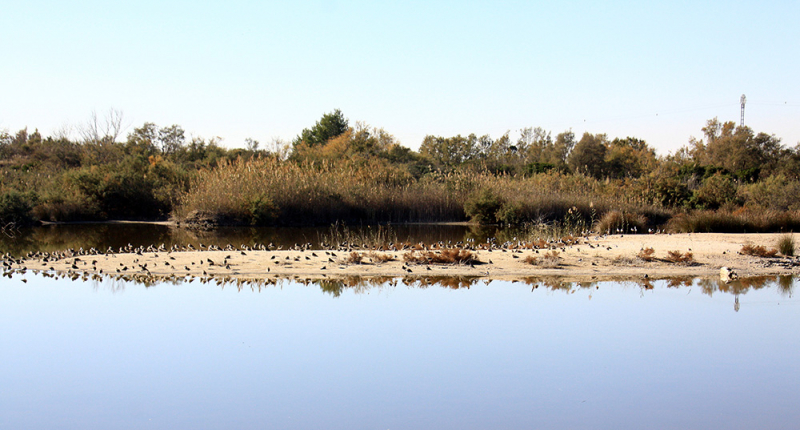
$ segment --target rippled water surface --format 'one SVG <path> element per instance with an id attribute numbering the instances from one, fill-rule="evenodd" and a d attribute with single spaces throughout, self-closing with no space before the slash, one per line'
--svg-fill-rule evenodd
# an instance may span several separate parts
<path id="1" fill-rule="evenodd" d="M 484 282 L 435 284 L 350 283 L 331 291 L 330 286 L 285 281 L 272 285 L 203 284 L 197 281 L 147 286 L 122 282 L 74 282 L 31 274 L 0 280 L 0 428 L 7 429 L 249 429 L 421 429 L 642 428 L 707 429 L 798 428 L 799 416 L 800 308 L 794 294 L 797 280 L 772 278 L 728 286 L 706 281 L 655 281 L 650 284 L 612 283 L 585 284 Z"/>

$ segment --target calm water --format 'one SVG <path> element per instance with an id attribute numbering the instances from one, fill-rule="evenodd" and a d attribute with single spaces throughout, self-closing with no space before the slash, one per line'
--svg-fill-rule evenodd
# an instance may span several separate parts
<path id="1" fill-rule="evenodd" d="M 768 278 L 720 287 L 713 282 L 677 280 L 641 285 L 621 283 L 584 284 L 484 282 L 438 285 L 357 283 L 336 287 L 291 282 L 242 288 L 188 282 L 150 287 L 124 282 L 73 282 L 30 274 L 0 280 L 0 428 L 5 429 L 450 429 L 605 429 L 638 428 L 710 429 L 796 428 L 800 422 L 800 366 L 800 308 L 794 295 L 797 280 Z"/>
<path id="2" fill-rule="evenodd" d="M 7 252 L 18 256 L 33 251 L 59 251 L 71 248 L 94 248 L 104 251 L 109 247 L 116 249 L 130 244 L 134 247 L 165 244 L 165 246 L 192 244 L 197 247 L 200 243 L 223 247 L 229 243 L 236 247 L 240 245 L 273 244 L 286 247 L 308 243 L 318 246 L 320 241 L 334 237 L 333 231 L 340 233 L 347 231 L 363 237 L 381 236 L 393 241 L 433 243 L 439 241 L 461 241 L 472 239 L 482 242 L 488 237 L 496 237 L 506 240 L 520 233 L 516 230 L 476 226 L 429 224 L 410 225 L 331 227 L 233 227 L 221 228 L 211 231 L 193 231 L 165 225 L 141 224 L 78 224 L 74 225 L 52 225 L 21 229 L 10 234 L 0 234 L 0 254 Z"/>

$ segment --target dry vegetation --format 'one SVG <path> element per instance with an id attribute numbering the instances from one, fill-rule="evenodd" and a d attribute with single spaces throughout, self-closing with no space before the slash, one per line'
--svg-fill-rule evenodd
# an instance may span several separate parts
<path id="1" fill-rule="evenodd" d="M 526 226 L 530 237 L 557 237 L 594 231 L 600 233 L 643 233 L 651 229 L 681 232 L 782 232 L 800 229 L 800 148 L 784 148 L 776 136 L 712 119 L 702 128 L 705 138 L 693 141 L 676 156 L 659 157 L 646 142 L 632 137 L 612 140 L 603 134 L 576 136 L 570 130 L 552 137 L 543 130 L 526 129 L 515 142 L 508 134 L 496 139 L 477 135 L 446 137 L 426 136 L 418 152 L 402 146 L 387 132 L 358 123 L 352 127 L 340 111 L 333 111 L 291 142 L 279 143 L 268 151 L 249 144 L 248 149 L 224 149 L 214 140 L 192 139 L 188 143 L 180 126 L 161 127 L 148 122 L 126 136 L 96 134 L 77 141 L 21 130 L 13 135 L 0 130 L 0 225 L 29 225 L 41 221 L 79 221 L 113 219 L 173 219 L 195 225 L 311 225 L 455 221 Z M 356 243 L 343 232 L 332 232 L 330 241 Z M 385 243 L 392 240 L 377 231 L 371 241 Z M 791 255 L 788 241 L 780 253 Z"/>
<path id="2" fill-rule="evenodd" d="M 371 251 L 366 255 L 371 259 L 373 263 L 380 264 L 392 261 L 394 261 L 394 257 L 388 254 L 375 252 L 376 251 Z"/>
<path id="3" fill-rule="evenodd" d="M 663 260 L 675 264 L 692 265 L 696 264 L 694 257 L 692 252 L 688 252 L 682 253 L 676 250 L 668 251 L 666 258 Z"/>
<path id="4" fill-rule="evenodd" d="M 475 264 L 480 262 L 471 251 L 460 249 L 445 249 L 440 251 L 412 251 L 408 252 L 403 255 L 404 261 L 408 263 L 423 264 Z"/>
<path id="5" fill-rule="evenodd" d="M 762 233 L 800 229 L 800 211 L 766 210 L 762 208 L 750 208 L 744 207 L 729 211 L 724 210 L 706 211 L 696 211 L 686 214 L 680 214 L 670 219 L 666 227 L 672 232 L 706 232 L 737 233 L 741 232 Z"/>
<path id="6" fill-rule="evenodd" d="M 771 258 L 776 256 L 779 251 L 776 249 L 769 249 L 769 251 L 766 247 L 759 245 L 755 245 L 751 243 L 747 243 L 741 248 L 740 253 L 745 255 L 754 256 L 765 258 Z"/>
<path id="7" fill-rule="evenodd" d="M 342 262 L 345 264 L 362 264 L 363 256 L 363 255 L 357 252 L 351 252 L 350 254 L 343 258 Z"/>
<path id="8" fill-rule="evenodd" d="M 545 253 L 540 257 L 538 257 L 531 255 L 526 256 L 523 262 L 527 264 L 541 267 L 550 268 L 556 268 L 560 266 L 562 259 L 560 256 L 558 251 L 552 250 Z"/>
<path id="9" fill-rule="evenodd" d="M 794 256 L 795 250 L 795 243 L 794 238 L 792 234 L 785 234 L 780 237 L 777 244 L 778 249 L 782 255 L 789 257 Z"/>
<path id="10" fill-rule="evenodd" d="M 373 222 L 458 221 L 467 219 L 466 208 L 470 199 L 487 198 L 493 202 L 478 201 L 475 211 L 490 211 L 491 222 L 556 221 L 567 223 L 577 232 L 591 230 L 594 217 L 616 207 L 626 207 L 627 219 L 643 225 L 649 214 L 652 219 L 664 219 L 666 211 L 647 204 L 635 187 L 622 187 L 587 177 L 550 172 L 523 178 L 466 171 L 443 174 L 430 174 L 416 180 L 406 172 L 379 159 L 357 161 L 287 163 L 269 158 L 222 163 L 213 169 L 200 170 L 175 210 L 175 218 L 182 219 L 193 213 L 202 213 L 222 223 L 267 224 L 325 224 L 369 219 Z M 476 195 L 476 190 L 491 190 L 491 195 Z M 620 225 L 627 228 L 634 225 L 626 221 Z"/>
<path id="11" fill-rule="evenodd" d="M 655 254 L 655 252 L 653 248 L 643 248 L 637 255 L 638 258 L 646 262 L 650 262 L 655 260 L 654 252 Z"/>

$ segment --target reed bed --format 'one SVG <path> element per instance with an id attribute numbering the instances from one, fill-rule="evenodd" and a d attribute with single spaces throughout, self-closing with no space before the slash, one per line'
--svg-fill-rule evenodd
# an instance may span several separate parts
<path id="1" fill-rule="evenodd" d="M 734 211 L 697 211 L 686 214 L 680 214 L 669 220 L 668 227 L 672 232 L 690 232 L 751 233 L 760 233 L 794 231 L 800 229 L 800 211 L 785 211 L 742 208 Z"/>
<path id="2" fill-rule="evenodd" d="M 648 221 L 666 219 L 666 210 L 648 204 L 634 186 L 620 188 L 620 184 L 576 175 L 547 173 L 524 177 L 474 172 L 432 173 L 416 179 L 403 170 L 378 159 L 354 161 L 289 163 L 267 158 L 225 162 L 212 169 L 200 170 L 174 211 L 174 218 L 181 220 L 192 214 L 202 213 L 221 224 L 269 224 L 288 225 L 420 222 L 467 221 L 465 208 L 470 200 L 482 195 L 496 198 L 496 206 L 488 206 L 487 222 L 510 224 L 538 224 L 555 223 L 570 226 L 564 233 L 577 233 L 590 230 L 594 222 L 605 213 L 616 210 L 626 214 L 639 225 L 645 225 Z"/>
<path id="3" fill-rule="evenodd" d="M 373 160 L 363 163 L 285 163 L 270 158 L 225 163 L 215 168 L 200 171 L 187 193 L 183 195 L 175 212 L 176 218 L 182 219 L 194 211 L 210 214 L 223 224 L 288 224 L 292 225 L 329 224 L 337 222 L 352 223 L 367 220 L 371 222 L 442 221 L 463 218 L 463 211 L 453 193 L 449 193 L 441 186 L 434 186 L 416 181 L 404 172 Z"/>

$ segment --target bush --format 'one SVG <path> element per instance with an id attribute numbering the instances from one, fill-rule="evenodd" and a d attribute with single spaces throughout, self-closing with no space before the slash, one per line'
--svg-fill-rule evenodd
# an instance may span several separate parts
<path id="1" fill-rule="evenodd" d="M 745 204 L 751 207 L 756 207 L 777 210 L 795 210 L 800 209 L 800 203 L 797 198 L 800 193 L 800 182 L 794 180 L 790 180 L 783 175 L 771 176 L 762 181 L 742 187 L 739 194 L 743 197 Z"/>
<path id="2" fill-rule="evenodd" d="M 20 193 L 15 190 L 10 190 L 0 195 L 0 221 L 4 225 L 11 223 L 19 225 L 27 225 L 32 224 L 35 220 L 32 214 L 33 202 L 36 196 L 31 196 Z"/>
<path id="3" fill-rule="evenodd" d="M 262 195 L 250 202 L 250 219 L 252 225 L 259 225 L 261 226 L 274 224 L 278 218 L 279 214 L 279 209 L 275 203 L 267 195 Z"/>
<path id="4" fill-rule="evenodd" d="M 693 201 L 697 207 L 708 209 L 716 209 L 726 204 L 734 201 L 736 197 L 736 186 L 730 176 L 719 173 L 717 173 L 705 179 L 700 187 L 694 192 Z"/>
<path id="5" fill-rule="evenodd" d="M 782 255 L 787 256 L 794 256 L 795 248 L 795 244 L 794 239 L 792 234 L 786 234 L 781 236 L 778 242 L 778 249 Z"/>
<path id="6" fill-rule="evenodd" d="M 612 234 L 618 232 L 628 233 L 631 232 L 643 232 L 647 229 L 648 222 L 647 218 L 642 214 L 622 213 L 624 212 L 614 210 L 604 214 L 598 222 L 595 228 L 599 233 L 605 233 Z"/>
<path id="7" fill-rule="evenodd" d="M 79 193 L 75 195 L 66 194 L 59 196 L 44 196 L 40 198 L 39 202 L 33 209 L 34 216 L 39 219 L 55 222 L 62 222 L 79 221 L 96 220 L 100 211 L 97 202 Z"/>
<path id="8" fill-rule="evenodd" d="M 640 259 L 647 262 L 651 262 L 651 261 L 655 260 L 654 253 L 654 249 L 652 248 L 644 248 L 642 249 L 641 249 L 637 256 Z"/>
<path id="9" fill-rule="evenodd" d="M 408 263 L 425 264 L 471 264 L 480 263 L 473 253 L 467 250 L 453 249 L 445 249 L 440 252 L 428 251 L 422 252 L 418 254 L 416 251 L 410 251 L 403 255 L 404 261 Z"/>
<path id="10" fill-rule="evenodd" d="M 693 253 L 690 252 L 682 253 L 676 250 L 668 251 L 667 258 L 666 256 L 665 261 L 676 264 L 693 265 L 695 262 L 693 257 Z"/>
<path id="11" fill-rule="evenodd" d="M 527 264 L 539 266 L 547 268 L 558 268 L 561 264 L 561 258 L 558 252 L 554 250 L 550 250 L 552 251 L 546 252 L 540 259 L 532 255 L 529 255 L 522 261 Z"/>
<path id="12" fill-rule="evenodd" d="M 759 245 L 754 245 L 750 243 L 746 243 L 742 248 L 740 252 L 745 255 L 762 257 L 765 258 L 770 258 L 775 257 L 779 250 L 775 249 L 767 250 L 767 248 L 763 246 Z"/>
<path id="13" fill-rule="evenodd" d="M 691 197 L 691 193 L 686 185 L 682 182 L 675 178 L 669 177 L 667 178 L 660 179 L 654 184 L 653 191 L 653 200 L 657 203 L 663 206 L 674 207 L 678 207 L 686 205 Z"/>
<path id="14" fill-rule="evenodd" d="M 720 210 L 716 211 L 696 211 L 689 214 L 681 214 L 669 220 L 668 229 L 675 232 L 708 232 L 731 233 L 759 233 L 792 231 L 800 228 L 800 212 L 785 212 L 770 210 L 753 210 L 739 209 L 733 212 Z"/>
<path id="15" fill-rule="evenodd" d="M 509 225 L 515 225 L 520 223 L 522 218 L 522 213 L 523 209 L 521 204 L 517 203 L 506 202 L 499 208 L 495 214 L 495 217 L 498 222 Z"/>
<path id="16" fill-rule="evenodd" d="M 497 214 L 503 205 L 504 201 L 490 189 L 486 189 L 474 194 L 465 202 L 464 207 L 465 214 L 470 217 L 471 221 L 480 224 L 492 224 L 497 222 Z"/>
<path id="17" fill-rule="evenodd" d="M 87 196 L 96 202 L 101 211 L 100 216 L 113 219 L 136 218 L 154 218 L 166 215 L 171 210 L 171 202 L 165 200 L 158 193 L 161 181 L 157 174 L 149 174 L 147 166 L 137 165 L 134 160 L 113 166 L 84 168 L 70 173 L 67 179 Z"/>

